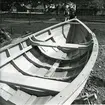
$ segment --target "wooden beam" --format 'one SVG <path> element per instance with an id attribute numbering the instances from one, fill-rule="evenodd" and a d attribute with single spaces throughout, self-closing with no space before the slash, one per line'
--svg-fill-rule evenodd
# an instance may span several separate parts
<path id="1" fill-rule="evenodd" d="M 16 55 L 8 57 L 7 59 L 2 62 L 1 60 L 0 64 L 0 68 L 1 67 L 8 63 L 12 60 L 21 55 L 32 48 L 32 46 L 27 46 L 29 47 L 22 49 L 24 50 L 20 50 L 20 52 L 17 52 Z"/>
<path id="2" fill-rule="evenodd" d="M 88 45 L 82 44 L 69 44 L 65 43 L 67 44 L 63 44 L 53 43 L 55 42 L 51 43 L 43 42 L 33 41 L 30 37 L 30 40 L 31 44 L 35 46 L 39 46 L 52 47 L 64 48 L 71 49 L 85 49 L 89 48 L 92 44 L 93 43 L 86 44 Z"/>
<path id="3" fill-rule="evenodd" d="M 18 75 L 14 73 L 8 73 L 4 72 L 6 73 L 1 73 L 0 79 L 0 83 L 1 82 L 8 84 L 20 86 L 23 87 L 21 86 L 28 88 L 34 89 L 47 90 L 45 91 L 59 92 L 63 90 L 69 83 L 65 82 L 58 81 L 45 79 L 36 77 L 26 76 L 22 75 Z"/>
<path id="4" fill-rule="evenodd" d="M 55 35 L 53 34 L 51 35 L 46 36 L 48 37 L 44 37 L 44 40 L 41 40 L 37 39 L 34 35 L 34 39 L 37 41 L 43 41 L 41 42 L 47 41 L 53 37 Z"/>
<path id="5" fill-rule="evenodd" d="M 57 60 L 53 65 L 48 71 L 47 74 L 44 75 L 47 77 L 49 77 L 53 75 L 53 74 L 59 66 L 59 65 L 61 61 L 62 60 Z"/>

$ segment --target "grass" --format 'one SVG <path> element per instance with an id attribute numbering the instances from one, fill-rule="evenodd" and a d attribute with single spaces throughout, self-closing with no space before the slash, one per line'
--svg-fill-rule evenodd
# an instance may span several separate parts
<path id="1" fill-rule="evenodd" d="M 13 39 L 26 36 L 27 35 L 29 35 L 26 33 L 34 33 L 48 27 L 56 23 L 45 23 L 40 21 L 40 22 L 31 21 L 30 25 L 28 20 L 27 22 L 26 20 L 24 21 L 25 20 L 21 21 L 23 20 L 18 21 L 20 20 L 16 21 L 18 20 L 12 20 L 8 21 L 10 20 L 6 20 L 4 21 L 0 24 L 0 28 L 4 28 L 6 31 L 10 33 L 10 37 Z M 6 41 L 2 43 L 0 41 L 0 47 L 2 47 L 6 45 L 12 43 L 10 41 Z"/>
<path id="2" fill-rule="evenodd" d="M 54 24 L 55 23 L 51 23 L 37 22 L 31 22 L 30 25 L 28 21 L 22 22 L 13 22 L 15 21 L 11 22 L 8 22 L 4 21 L 4 23 L 3 21 L 1 25 L 0 23 L 0 27 L 3 28 L 11 34 L 11 38 L 14 38 L 12 39 L 17 38 L 23 36 L 28 32 L 33 32 L 31 33 L 39 31 L 50 26 Z"/>

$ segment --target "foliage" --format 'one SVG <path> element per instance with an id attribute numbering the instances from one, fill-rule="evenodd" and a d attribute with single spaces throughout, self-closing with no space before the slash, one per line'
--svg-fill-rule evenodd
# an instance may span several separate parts
<path id="1" fill-rule="evenodd" d="M 105 2 L 104 0 L 93 0 L 90 2 L 90 6 L 94 8 L 101 9 L 103 9 L 104 6 L 103 6 Z"/>

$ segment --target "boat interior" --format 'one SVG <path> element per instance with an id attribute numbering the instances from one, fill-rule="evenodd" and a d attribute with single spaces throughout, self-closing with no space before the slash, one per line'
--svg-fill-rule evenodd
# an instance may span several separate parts
<path id="1" fill-rule="evenodd" d="M 2 101 L 3 105 L 43 105 L 49 101 L 57 94 L 62 90 L 76 78 L 82 70 L 86 64 L 90 56 L 92 49 L 93 43 L 91 35 L 86 28 L 77 21 L 74 21 L 70 22 L 70 21 L 65 23 L 53 26 L 39 32 L 31 35 L 26 38 L 11 45 L 6 47 L 0 51 L 0 73 L 1 77 L 0 90 L 0 94 Z M 4 81 L 6 83 L 1 83 Z"/>

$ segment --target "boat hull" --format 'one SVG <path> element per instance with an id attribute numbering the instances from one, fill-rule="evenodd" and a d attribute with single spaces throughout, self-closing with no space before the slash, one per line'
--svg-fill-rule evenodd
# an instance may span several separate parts
<path id="1" fill-rule="evenodd" d="M 2 78 L 0 80 L 1 84 L 0 85 L 0 93 L 2 92 L 1 96 L 7 103 L 9 102 L 18 105 L 28 105 L 29 103 L 36 104 L 34 105 L 45 103 L 45 105 L 65 105 L 72 104 L 72 103 L 76 98 L 84 87 L 94 66 L 98 53 L 98 42 L 95 36 L 95 35 L 86 25 L 76 18 L 69 20 L 47 28 L 41 31 L 32 34 L 27 37 L 23 38 L 16 42 L 6 46 L 0 49 L 0 57 L 1 61 L 0 66 L 0 74 Z M 26 100 L 20 100 L 22 99 L 17 100 L 19 97 L 20 93 L 22 97 L 26 96 Z"/>

